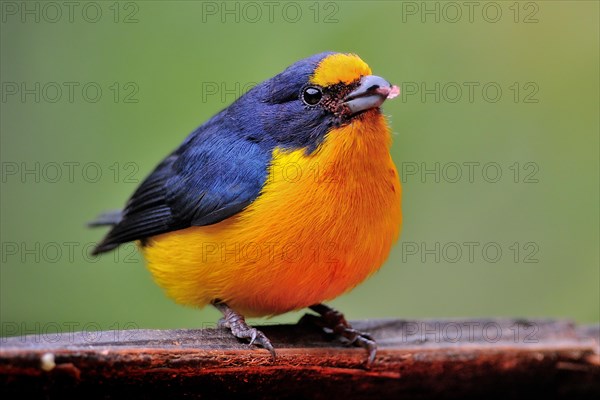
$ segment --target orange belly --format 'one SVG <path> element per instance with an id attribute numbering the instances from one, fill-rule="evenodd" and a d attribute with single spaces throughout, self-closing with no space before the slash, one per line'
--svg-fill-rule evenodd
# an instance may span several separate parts
<path id="1" fill-rule="evenodd" d="M 224 301 L 235 310 L 249 316 L 274 315 L 302 308 L 334 298 L 359 284 L 382 265 L 398 236 L 401 223 L 401 188 L 397 172 L 389 154 L 390 134 L 384 118 L 375 110 L 362 115 L 349 125 L 333 130 L 318 149 L 309 156 L 302 150 L 290 152 L 275 150 L 269 174 L 261 195 L 248 207 L 236 216 L 211 226 L 193 227 L 153 237 L 143 251 L 152 275 L 174 300 L 183 304 L 202 307 L 216 298 Z"/>

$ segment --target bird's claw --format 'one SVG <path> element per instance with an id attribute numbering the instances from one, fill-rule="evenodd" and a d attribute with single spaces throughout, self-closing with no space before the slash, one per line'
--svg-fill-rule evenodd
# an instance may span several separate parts
<path id="1" fill-rule="evenodd" d="M 354 332 L 355 336 L 350 342 L 350 344 L 364 348 L 367 351 L 368 355 L 366 366 L 370 368 L 374 361 L 376 356 L 377 350 L 377 344 L 370 335 L 352 329 Z"/>
<path id="2" fill-rule="evenodd" d="M 366 363 L 366 368 L 370 368 L 375 359 L 377 351 L 377 345 L 373 337 L 366 333 L 354 329 L 346 320 L 342 313 L 322 304 L 309 307 L 320 315 L 319 317 L 308 314 L 301 319 L 301 322 L 309 321 L 323 328 L 344 339 L 345 344 L 362 347 L 367 351 L 368 355 Z"/>
<path id="3" fill-rule="evenodd" d="M 270 341 L 265 334 L 261 331 L 255 328 L 248 326 L 245 322 L 242 324 L 235 324 L 230 327 L 232 334 L 236 337 L 242 339 L 250 339 L 249 344 L 251 346 L 255 344 L 260 346 L 264 348 L 270 352 L 273 361 L 277 360 L 276 359 L 276 353 Z"/>
<path id="4" fill-rule="evenodd" d="M 273 346 L 265 334 L 261 331 L 248 325 L 242 315 L 234 311 L 223 303 L 219 303 L 214 305 L 223 312 L 224 316 L 223 318 L 219 320 L 218 325 L 220 327 L 229 329 L 236 338 L 243 339 L 250 339 L 249 344 L 250 346 L 254 344 L 261 346 L 270 352 L 273 361 L 276 361 L 276 354 Z"/>
<path id="5" fill-rule="evenodd" d="M 374 339 L 370 335 L 352 328 L 346 321 L 346 325 L 339 324 L 332 330 L 335 334 L 345 339 L 348 345 L 362 347 L 367 351 L 368 356 L 366 364 L 366 368 L 370 368 L 375 359 L 377 351 L 377 345 Z"/>
<path id="6" fill-rule="evenodd" d="M 249 343 L 250 346 L 253 345 L 257 337 L 256 329 L 254 329 L 254 330 L 251 334 L 250 340 L 251 339 Z"/>

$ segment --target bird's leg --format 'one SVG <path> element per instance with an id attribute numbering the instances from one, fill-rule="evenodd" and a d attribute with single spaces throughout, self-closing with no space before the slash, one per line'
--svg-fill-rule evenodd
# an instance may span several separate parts
<path id="1" fill-rule="evenodd" d="M 226 303 L 219 301 L 215 301 L 211 304 L 223 314 L 223 318 L 219 320 L 219 326 L 222 327 L 228 328 L 234 336 L 240 339 L 250 339 L 250 345 L 255 343 L 268 350 L 271 354 L 273 361 L 276 359 L 276 353 L 270 341 L 263 332 L 252 327 L 247 324 L 244 317 L 229 307 Z"/>
<path id="2" fill-rule="evenodd" d="M 307 314 L 300 320 L 313 323 L 322 328 L 329 329 L 335 334 L 340 336 L 347 340 L 348 344 L 362 347 L 367 350 L 368 356 L 366 367 L 370 367 L 376 357 L 377 347 L 375 340 L 369 335 L 352 328 L 350 324 L 346 320 L 342 313 L 324 304 L 319 304 L 308 307 L 321 316 Z"/>

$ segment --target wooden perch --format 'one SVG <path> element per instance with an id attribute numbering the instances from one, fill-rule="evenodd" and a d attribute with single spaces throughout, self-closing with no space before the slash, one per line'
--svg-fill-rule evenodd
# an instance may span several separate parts
<path id="1" fill-rule="evenodd" d="M 489 398 L 523 398 L 536 395 L 548 398 L 600 398 L 600 326 L 578 327 L 567 321 L 515 320 L 466 320 L 426 321 L 375 320 L 352 322 L 356 328 L 370 333 L 378 342 L 379 350 L 374 366 L 369 370 L 364 369 L 366 354 L 363 349 L 344 346 L 330 336 L 308 325 L 277 325 L 260 327 L 271 340 L 277 351 L 277 361 L 273 363 L 267 351 L 239 342 L 222 329 L 186 330 L 149 330 L 82 332 L 52 336 L 36 335 L 1 339 L 0 362 L 0 382 L 2 393 L 14 398 L 29 395 L 52 398 L 171 398 L 178 395 L 196 398 L 222 398 L 231 396 L 248 398 L 313 398 L 330 399 L 458 397 Z"/>

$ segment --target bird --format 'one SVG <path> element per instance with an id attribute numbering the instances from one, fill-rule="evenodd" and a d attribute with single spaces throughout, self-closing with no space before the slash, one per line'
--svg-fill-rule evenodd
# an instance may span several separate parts
<path id="1" fill-rule="evenodd" d="M 400 234 L 402 219 L 400 178 L 391 155 L 391 128 L 381 109 L 383 102 L 399 95 L 399 87 L 372 73 L 371 68 L 355 53 L 323 52 L 297 61 L 275 76 L 258 84 L 196 129 L 143 180 L 121 210 L 101 214 L 90 226 L 111 226 L 110 230 L 93 250 L 94 255 L 108 252 L 125 243 L 136 242 L 156 283 L 177 303 L 197 308 L 212 305 L 224 315 L 219 324 L 239 339 L 263 347 L 276 357 L 275 349 L 264 333 L 246 323 L 246 317 L 268 317 L 306 308 L 313 310 L 310 319 L 323 329 L 333 333 L 346 343 L 366 348 L 368 365 L 373 364 L 378 346 L 370 335 L 353 329 L 342 313 L 324 303 L 349 291 L 377 271 L 383 265 Z"/>

